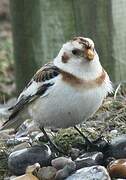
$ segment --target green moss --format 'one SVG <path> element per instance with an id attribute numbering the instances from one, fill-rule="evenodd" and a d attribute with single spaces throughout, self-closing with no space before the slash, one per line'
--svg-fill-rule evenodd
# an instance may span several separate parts
<path id="1" fill-rule="evenodd" d="M 78 132 L 74 129 L 73 128 L 69 128 L 67 129 L 61 129 L 54 138 L 55 143 L 61 148 L 64 150 L 62 151 L 68 152 L 71 148 L 73 146 L 79 143 L 83 144 L 84 142 L 84 141 L 83 137 L 80 136 Z"/>

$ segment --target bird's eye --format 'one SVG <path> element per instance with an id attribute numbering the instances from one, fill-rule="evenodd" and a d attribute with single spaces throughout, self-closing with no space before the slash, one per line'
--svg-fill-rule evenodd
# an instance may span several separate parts
<path id="1" fill-rule="evenodd" d="M 81 51 L 78 49 L 74 49 L 73 51 L 72 49 L 72 54 L 77 55 L 81 55 Z"/>

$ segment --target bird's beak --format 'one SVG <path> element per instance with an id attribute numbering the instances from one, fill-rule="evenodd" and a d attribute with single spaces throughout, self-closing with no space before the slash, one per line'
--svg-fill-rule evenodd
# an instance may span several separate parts
<path id="1" fill-rule="evenodd" d="M 85 48 L 84 53 L 84 57 L 88 60 L 90 61 L 94 59 L 95 53 L 93 49 L 91 48 Z"/>

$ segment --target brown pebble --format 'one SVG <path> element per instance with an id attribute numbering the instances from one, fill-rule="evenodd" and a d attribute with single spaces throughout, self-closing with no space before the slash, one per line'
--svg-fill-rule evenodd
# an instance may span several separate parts
<path id="1" fill-rule="evenodd" d="M 21 176 L 16 177 L 12 180 L 38 180 L 38 178 L 31 173 L 37 168 L 40 168 L 40 165 L 37 163 L 33 164 L 35 165 L 28 166 L 26 170 L 26 174 L 25 174 Z"/>
<path id="2" fill-rule="evenodd" d="M 44 167 L 40 168 L 37 174 L 37 176 L 39 179 L 40 180 L 54 180 L 55 179 L 56 173 L 57 172 L 56 168 L 55 168 L 51 166 L 47 166 L 49 167 Z"/>
<path id="3" fill-rule="evenodd" d="M 126 178 L 126 159 L 120 159 L 110 162 L 108 166 L 107 165 L 107 169 L 109 173 L 112 178 Z"/>
<path id="4" fill-rule="evenodd" d="M 31 174 L 24 174 L 26 175 L 19 176 L 14 178 L 13 180 L 40 180 L 38 178 Z"/>

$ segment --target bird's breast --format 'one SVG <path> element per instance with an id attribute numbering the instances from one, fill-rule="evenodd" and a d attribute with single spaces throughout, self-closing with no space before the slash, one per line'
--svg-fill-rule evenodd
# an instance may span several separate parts
<path id="1" fill-rule="evenodd" d="M 86 89 L 82 91 L 66 84 L 67 83 L 60 82 L 51 87 L 50 89 L 47 96 L 39 98 L 34 104 L 32 111 L 33 118 L 39 125 L 44 126 L 54 127 L 61 128 L 65 128 L 71 126 L 73 126 L 82 122 L 94 113 L 100 106 L 105 96 L 105 92 L 100 88 L 99 87 L 94 89 L 88 90 Z"/>

